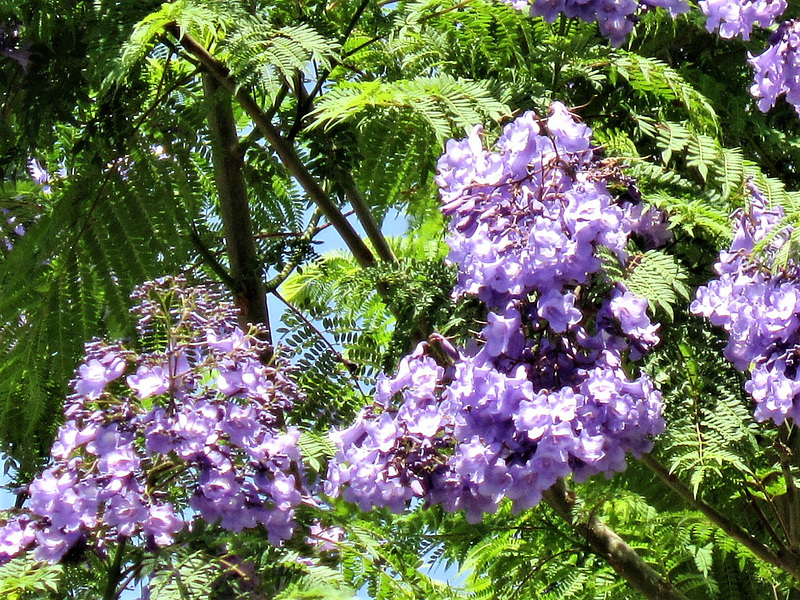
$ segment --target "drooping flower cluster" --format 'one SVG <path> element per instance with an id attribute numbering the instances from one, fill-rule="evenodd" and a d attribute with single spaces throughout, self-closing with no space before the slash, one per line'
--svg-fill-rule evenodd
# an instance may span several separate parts
<path id="1" fill-rule="evenodd" d="M 647 302 L 619 285 L 610 289 L 595 286 L 592 276 L 601 270 L 597 247 L 606 246 L 623 262 L 632 233 L 648 242 L 664 239 L 665 225 L 651 212 L 642 210 L 634 184 L 598 158 L 588 127 L 576 121 L 563 105 L 555 103 L 547 120 L 527 112 L 506 127 L 495 151 L 485 150 L 481 127 L 476 127 L 465 141 L 450 141 L 437 169 L 444 213 L 449 217 L 449 259 L 459 267 L 455 294 L 478 296 L 489 309 L 486 326 L 474 347 L 461 352 L 437 335 L 401 361 L 396 377 L 380 379 L 374 404 L 363 411 L 354 425 L 335 435 L 339 450 L 329 472 L 327 493 L 338 494 L 366 509 L 382 505 L 399 512 L 413 496 L 441 504 L 449 511 L 465 509 L 470 520 L 477 521 L 507 496 L 519 508 L 532 507 L 558 478 L 571 474 L 580 479 L 599 473 L 609 475 L 625 468 L 625 452 L 644 453 L 650 449 L 652 436 L 662 432 L 661 397 L 646 374 L 633 379 L 625 372 L 626 358 L 640 356 L 658 342 L 657 328 L 647 316 Z M 627 186 L 626 202 L 613 199 L 608 183 Z M 588 291 L 605 289 L 605 296 Z"/>
<path id="2" fill-rule="evenodd" d="M 768 28 L 774 25 L 777 20 L 785 11 L 787 7 L 787 0 L 700 0 L 699 5 L 702 11 L 707 16 L 706 29 L 711 32 L 717 29 L 721 38 L 729 39 L 739 36 L 748 41 L 756 24 L 763 28 Z"/>
<path id="3" fill-rule="evenodd" d="M 4 249 L 9 251 L 13 249 L 18 239 L 25 235 L 28 226 L 39 219 L 39 208 L 20 194 L 6 201 L 5 206 L 0 207 L 0 243 Z M 50 178 L 46 170 L 42 168 L 38 160 L 34 158 L 29 161 L 28 170 L 34 182 L 41 186 L 44 193 L 51 193 L 49 184 Z"/>
<path id="4" fill-rule="evenodd" d="M 715 269 L 719 277 L 698 289 L 690 311 L 706 318 L 730 334 L 724 354 L 738 370 L 752 370 L 746 389 L 756 401 L 755 418 L 760 421 L 770 419 L 779 425 L 787 418 L 800 419 L 800 293 L 797 264 L 790 262 L 775 274 L 772 268 L 776 253 L 787 241 L 792 229 L 776 230 L 784 215 L 781 208 L 770 208 L 761 192 L 751 185 L 751 200 L 747 211 L 739 211 L 735 217 L 734 239 L 729 250 L 721 252 Z M 764 247 L 761 253 L 754 252 L 760 241 Z"/>
<path id="5" fill-rule="evenodd" d="M 755 69 L 754 82 L 750 89 L 751 94 L 758 99 L 758 106 L 764 113 L 773 107 L 780 96 L 785 94 L 786 101 L 795 107 L 796 111 L 800 114 L 800 20 L 786 22 L 780 25 L 770 39 L 770 45 L 762 54 L 750 57 L 749 61 Z"/>
<path id="6" fill-rule="evenodd" d="M 501 0 L 517 9 L 524 10 L 530 8 L 531 16 L 541 16 L 548 22 L 554 22 L 559 15 L 563 14 L 570 18 L 576 17 L 588 23 L 597 23 L 601 33 L 610 40 L 613 45 L 620 46 L 631 32 L 638 19 L 635 13 L 658 7 L 667 9 L 672 17 L 688 12 L 689 6 L 686 0 L 533 0 L 532 4 L 527 0 Z"/>
<path id="7" fill-rule="evenodd" d="M 69 553 L 78 553 L 88 548 L 101 552 L 108 543 L 136 539 L 148 546 L 166 546 L 196 516 L 233 532 L 262 525 L 275 545 L 293 535 L 294 511 L 304 495 L 297 430 L 283 426 L 283 416 L 300 394 L 280 359 L 266 359 L 256 328 L 246 334 L 236 326 L 236 309 L 214 292 L 202 287 L 189 288 L 179 279 L 169 278 L 143 285 L 137 292 L 140 339 L 148 351 L 140 353 L 98 341 L 88 344 L 85 362 L 79 367 L 65 411 L 65 421 L 51 450 L 52 465 L 30 484 L 28 507 L 0 528 L 0 561 L 31 547 L 37 560 L 57 561 Z"/>
<path id="8" fill-rule="evenodd" d="M 8 209 L 4 208 L 0 210 L 0 235 L 2 235 L 2 243 L 6 250 L 12 250 L 14 246 L 14 242 L 25 234 L 26 228 L 18 216 L 14 214 Z"/>

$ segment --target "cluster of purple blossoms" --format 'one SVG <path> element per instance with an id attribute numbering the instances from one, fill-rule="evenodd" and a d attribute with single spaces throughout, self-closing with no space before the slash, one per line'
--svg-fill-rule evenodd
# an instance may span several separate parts
<path id="1" fill-rule="evenodd" d="M 787 7 L 787 0 L 700 0 L 699 5 L 702 11 L 707 17 L 706 28 L 710 32 L 718 28 L 719 37 L 729 39 L 739 36 L 748 41 L 756 24 L 763 28 L 768 28 L 774 25 L 777 20 L 785 11 Z"/>
<path id="2" fill-rule="evenodd" d="M 602 35 L 608 38 L 614 46 L 619 46 L 624 42 L 638 20 L 636 13 L 658 7 L 667 9 L 673 18 L 689 11 L 689 6 L 686 0 L 533 0 L 532 4 L 527 0 L 501 0 L 518 10 L 530 10 L 532 16 L 541 16 L 548 22 L 554 22 L 559 15 L 563 14 L 570 18 L 578 18 L 589 23 L 597 23 Z"/>
<path id="3" fill-rule="evenodd" d="M 495 151 L 485 149 L 480 126 L 463 141 L 450 141 L 438 165 L 437 181 L 449 227 L 450 261 L 459 266 L 455 294 L 477 296 L 490 311 L 479 339 L 462 352 L 440 336 L 434 336 L 401 361 L 396 377 L 379 379 L 374 404 L 364 409 L 353 426 L 335 434 L 338 452 L 329 470 L 326 491 L 367 508 L 381 505 L 400 512 L 414 496 L 442 505 L 448 512 L 464 509 L 472 522 L 495 510 L 502 498 L 510 498 L 518 510 L 534 506 L 557 479 L 571 474 L 577 479 L 624 470 L 628 451 L 638 454 L 650 451 L 652 437 L 663 431 L 661 396 L 646 373 L 631 379 L 626 359 L 639 357 L 658 343 L 657 327 L 647 315 L 648 303 L 618 284 L 603 296 L 587 290 L 609 290 L 607 282 L 595 285 L 601 266 L 596 247 L 605 246 L 624 262 L 629 241 L 634 233 L 648 244 L 666 238 L 665 224 L 655 213 L 642 209 L 634 183 L 603 161 L 591 143 L 591 131 L 557 102 L 546 120 L 528 112 L 506 126 Z M 614 199 L 607 184 L 628 185 L 627 200 Z"/>
<path id="4" fill-rule="evenodd" d="M 26 202 L 23 196 L 16 196 L 6 207 L 0 208 L 0 245 L 10 252 L 14 247 L 16 241 L 26 234 L 26 226 L 39 219 L 37 211 L 32 213 L 31 208 Z M 51 178 L 49 174 L 41 165 L 37 158 L 32 158 L 28 164 L 28 170 L 34 182 L 40 186 L 45 194 L 51 193 Z"/>
<path id="5" fill-rule="evenodd" d="M 754 67 L 754 80 L 749 92 L 756 100 L 760 110 L 765 113 L 774 106 L 780 96 L 785 95 L 785 99 L 800 115 L 800 19 L 782 22 L 770 37 L 768 47 L 761 54 L 755 55 L 749 54 L 748 62 Z M 728 39 L 740 36 L 745 40 L 749 40 L 754 27 L 758 25 L 763 28 L 772 27 L 785 12 L 788 5 L 786 0 L 700 0 L 699 5 L 704 14 L 708 17 L 706 25 L 709 32 L 718 29 L 719 36 Z"/>
<path id="6" fill-rule="evenodd" d="M 791 234 L 791 228 L 781 226 L 784 214 L 781 208 L 769 208 L 765 199 L 758 189 L 751 185 L 751 199 L 748 211 L 739 211 L 735 217 L 734 239 L 729 250 L 721 252 L 715 267 L 718 277 L 699 289 L 690 308 L 693 313 L 709 319 L 711 323 L 724 329 L 730 335 L 724 354 L 739 371 L 752 371 L 745 387 L 756 401 L 755 418 L 760 421 L 770 419 L 779 425 L 787 418 L 800 419 L 800 288 L 797 283 L 797 264 L 791 262 L 775 273 L 773 267 L 775 255 Z M 754 252 L 759 246 L 765 246 L 761 252 Z"/>
<path id="7" fill-rule="evenodd" d="M 786 101 L 794 107 L 800 115 L 800 20 L 783 22 L 771 37 L 769 47 L 761 54 L 757 56 L 750 56 L 749 61 L 755 69 L 754 82 L 750 89 L 751 94 L 758 99 L 758 106 L 764 113 L 772 108 L 780 96 L 785 94 Z"/>
<path id="8" fill-rule="evenodd" d="M 28 486 L 28 508 L 11 517 L 0 530 L 0 562 L 32 547 L 36 560 L 58 561 L 70 552 L 77 553 L 90 549 L 102 553 L 108 544 L 137 539 L 147 547 L 165 546 L 196 517 L 231 531 L 264 526 L 271 542 L 277 544 L 293 535 L 294 511 L 305 495 L 296 428 L 285 428 L 283 415 L 301 394 L 280 359 L 265 360 L 265 346 L 254 327 L 248 334 L 236 327 L 236 308 L 205 287 L 187 288 L 183 280 L 169 278 L 146 284 L 137 291 L 140 338 L 149 351 L 138 353 L 98 341 L 88 343 L 85 361 L 78 369 L 64 413 L 66 419 L 51 450 L 52 465 Z"/>

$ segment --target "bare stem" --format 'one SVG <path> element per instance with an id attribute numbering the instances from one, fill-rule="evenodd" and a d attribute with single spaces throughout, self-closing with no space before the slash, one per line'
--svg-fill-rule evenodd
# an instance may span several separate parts
<path id="1" fill-rule="evenodd" d="M 379 258 L 384 261 L 392 263 L 398 262 L 386 239 L 383 235 L 375 219 L 371 210 L 365 201 L 358 187 L 355 182 L 348 173 L 345 190 L 346 195 L 376 252 Z"/>
<path id="2" fill-rule="evenodd" d="M 121 536 L 117 545 L 112 564 L 110 565 L 107 583 L 103 596 L 103 600 L 115 600 L 117 597 L 117 588 L 121 579 L 122 573 L 121 568 L 127 539 Z"/>
<path id="3" fill-rule="evenodd" d="M 797 501 L 800 496 L 792 471 L 792 467 L 796 451 L 797 437 L 794 433 L 794 427 L 785 423 L 779 430 L 780 435 L 775 445 L 780 457 L 781 468 L 786 486 L 786 494 L 775 500 L 780 500 L 788 521 L 788 535 L 789 551 L 797 553 L 800 542 L 800 506 Z"/>
<path id="4" fill-rule="evenodd" d="M 318 223 L 322 213 L 318 209 L 314 214 L 305 230 L 301 235 L 297 237 L 297 249 L 294 254 L 286 263 L 283 269 L 274 277 L 265 283 L 266 290 L 270 293 L 276 290 L 291 274 L 300 263 L 303 257 L 305 249 L 311 241 L 318 230 Z"/>

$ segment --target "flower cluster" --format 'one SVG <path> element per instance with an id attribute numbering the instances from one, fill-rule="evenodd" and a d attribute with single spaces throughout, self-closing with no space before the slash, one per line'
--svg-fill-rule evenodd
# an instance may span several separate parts
<path id="1" fill-rule="evenodd" d="M 294 510 L 304 497 L 297 430 L 283 426 L 283 416 L 300 394 L 280 359 L 265 360 L 265 347 L 256 329 L 246 333 L 235 326 L 236 309 L 211 290 L 200 287 L 188 288 L 182 280 L 169 278 L 146 284 L 137 291 L 140 340 L 150 351 L 138 353 L 98 341 L 88 343 L 85 362 L 79 367 L 64 414 L 66 419 L 51 450 L 52 465 L 28 486 L 29 506 L 0 529 L 0 561 L 31 547 L 37 560 L 59 561 L 63 556 L 90 548 L 102 553 L 106 544 L 137 538 L 149 547 L 169 545 L 194 516 L 232 531 L 264 525 L 272 543 L 277 544 L 293 535 Z"/>
<path id="2" fill-rule="evenodd" d="M 643 453 L 651 448 L 650 438 L 663 430 L 660 394 L 646 374 L 632 379 L 626 372 L 626 358 L 639 357 L 658 342 L 657 327 L 647 315 L 647 302 L 623 288 L 602 283 L 597 248 L 604 245 L 622 261 L 627 260 L 626 248 L 633 233 L 648 243 L 665 239 L 665 226 L 655 213 L 642 209 L 634 183 L 598 157 L 589 128 L 575 120 L 563 105 L 555 103 L 547 120 L 528 112 L 506 126 L 494 152 L 485 148 L 479 126 L 463 141 L 450 141 L 439 163 L 437 180 L 449 226 L 450 260 L 459 267 L 455 294 L 477 296 L 489 308 L 486 324 L 475 346 L 460 352 L 441 336 L 435 336 L 401 361 L 396 377 L 379 380 L 374 404 L 363 411 L 354 425 L 336 434 L 338 453 L 329 471 L 327 490 L 363 507 L 384 506 L 399 512 L 413 496 L 443 505 L 449 511 L 465 509 L 470 520 L 477 521 L 507 496 L 517 508 L 532 507 L 558 478 L 573 474 L 577 479 L 624 470 L 626 452 Z M 626 187 L 625 200 L 614 199 L 607 184 Z"/>
<path id="3" fill-rule="evenodd" d="M 770 28 L 787 8 L 787 0 L 700 0 L 699 5 L 702 11 L 707 17 L 706 27 L 709 32 L 717 29 L 721 38 L 729 39 L 739 36 L 748 41 L 756 24 L 763 28 Z"/>
<path id="4" fill-rule="evenodd" d="M 11 198 L 5 207 L 0 208 L 0 243 L 5 250 L 12 251 L 18 239 L 25 235 L 28 226 L 39 219 L 38 207 L 21 195 Z M 42 168 L 38 160 L 34 158 L 28 162 L 28 170 L 34 182 L 42 187 L 43 193 L 47 194 L 51 193 L 50 182 L 50 177 L 46 170 Z"/>
<path id="5" fill-rule="evenodd" d="M 658 7 L 667 9 L 673 18 L 688 11 L 689 6 L 686 0 L 533 0 L 530 10 L 532 16 L 541 16 L 548 22 L 553 22 L 561 13 L 570 18 L 576 17 L 588 23 L 597 23 L 601 33 L 610 40 L 613 45 L 618 46 L 623 43 L 632 30 L 637 21 L 636 12 Z M 528 10 L 529 0 L 502 0 L 518 10 Z"/>
<path id="6" fill-rule="evenodd" d="M 719 277 L 699 289 L 690 308 L 693 313 L 704 317 L 730 334 L 724 354 L 738 370 L 746 371 L 752 368 L 751 377 L 745 388 L 757 402 L 755 416 L 760 422 L 769 419 L 780 425 L 786 418 L 799 419 L 800 411 L 800 288 L 797 284 L 797 265 L 791 262 L 778 272 L 773 274 L 773 263 L 777 252 L 787 241 L 792 229 L 778 229 L 784 215 L 781 208 L 769 208 L 763 195 L 751 184 L 751 201 L 747 211 L 740 211 L 735 217 L 735 235 L 730 249 L 721 253 L 715 269 Z M 760 253 L 754 252 L 758 245 L 764 246 Z"/>
<path id="7" fill-rule="evenodd" d="M 749 61 L 755 69 L 754 82 L 750 89 L 751 94 L 758 99 L 758 106 L 764 113 L 773 107 L 780 96 L 785 94 L 786 101 L 793 105 L 800 115 L 800 20 L 783 22 L 771 37 L 769 47 L 760 55 L 750 57 Z"/>

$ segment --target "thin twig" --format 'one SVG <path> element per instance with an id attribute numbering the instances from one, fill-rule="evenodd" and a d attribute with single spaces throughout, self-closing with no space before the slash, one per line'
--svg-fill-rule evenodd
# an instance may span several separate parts
<path id="1" fill-rule="evenodd" d="M 298 247 L 293 255 L 287 262 L 279 273 L 265 284 L 265 288 L 268 293 L 275 290 L 287 279 L 300 263 L 305 253 L 304 251 L 318 230 L 318 223 L 322 215 L 318 208 L 311 219 L 303 234 L 299 236 L 297 241 Z"/>
<path id="2" fill-rule="evenodd" d="M 191 225 L 190 236 L 194 246 L 206 263 L 230 290 L 234 290 L 236 283 L 233 278 L 205 244 L 202 240 L 195 224 L 192 221 Z"/>
<path id="3" fill-rule="evenodd" d="M 783 547 L 784 543 L 759 505 L 754 497 L 745 486 L 743 489 L 748 501 L 775 544 L 779 548 Z"/>
<path id="4" fill-rule="evenodd" d="M 276 290 L 269 291 L 280 301 L 308 327 L 330 350 L 336 357 L 338 361 L 342 364 L 358 390 L 364 397 L 366 395 L 360 385 L 359 381 L 349 367 L 351 363 L 345 359 L 339 351 L 310 320 L 305 317 L 302 312 L 289 302 Z"/>
<path id="5" fill-rule="evenodd" d="M 792 429 L 785 423 L 780 429 L 780 436 L 776 442 L 775 446 L 780 456 L 780 464 L 787 490 L 785 497 L 781 499 L 789 518 L 788 529 L 789 527 L 788 537 L 790 552 L 797 553 L 800 534 L 800 518 L 798 502 L 799 493 L 791 470 L 792 462 L 792 452 L 791 445 Z"/>
<path id="6" fill-rule="evenodd" d="M 537 565 L 528 572 L 519 582 L 509 597 L 510 600 L 516 598 L 524 585 L 549 562 L 558 557 L 567 554 L 575 552 L 576 548 L 569 548 L 555 553 L 546 558 L 539 561 Z"/>

